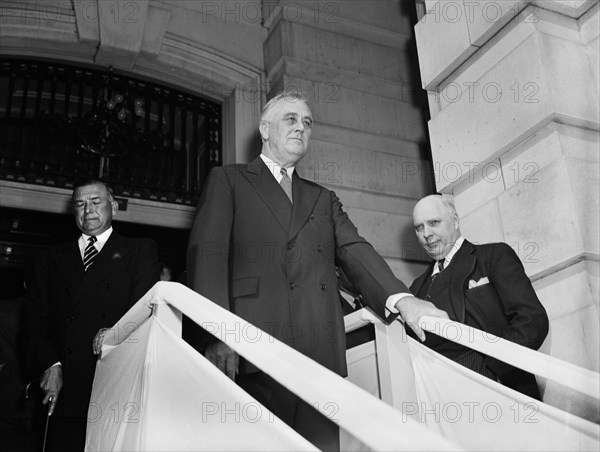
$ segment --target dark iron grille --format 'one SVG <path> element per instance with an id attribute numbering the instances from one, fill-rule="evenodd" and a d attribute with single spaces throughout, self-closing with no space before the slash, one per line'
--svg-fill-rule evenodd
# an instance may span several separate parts
<path id="1" fill-rule="evenodd" d="M 119 196 L 194 205 L 210 168 L 222 165 L 221 132 L 221 108 L 219 104 L 178 90 L 118 74 L 111 70 L 103 71 L 46 62 L 0 59 L 0 179 L 68 188 L 78 179 L 99 178 L 111 184 Z"/>

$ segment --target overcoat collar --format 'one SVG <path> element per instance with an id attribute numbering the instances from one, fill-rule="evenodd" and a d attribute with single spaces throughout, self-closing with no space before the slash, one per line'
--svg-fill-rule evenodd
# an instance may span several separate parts
<path id="1" fill-rule="evenodd" d="M 248 179 L 254 186 L 259 195 L 271 211 L 280 225 L 288 235 L 289 239 L 293 239 L 305 223 L 313 209 L 321 191 L 318 187 L 308 183 L 299 177 L 297 169 L 293 172 L 292 189 L 294 202 L 293 206 L 262 159 L 259 157 L 246 166 L 246 174 Z"/>

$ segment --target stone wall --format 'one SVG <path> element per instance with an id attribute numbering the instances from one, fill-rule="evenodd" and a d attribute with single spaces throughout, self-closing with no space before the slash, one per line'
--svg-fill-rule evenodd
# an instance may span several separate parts
<path id="1" fill-rule="evenodd" d="M 412 208 L 418 199 L 434 190 L 429 172 L 412 175 L 414 168 L 429 167 L 429 150 L 425 119 L 427 104 L 423 91 L 410 88 L 420 85 L 413 30 L 415 11 L 413 2 L 355 0 L 351 1 L 319 2 L 266 1 L 262 4 L 275 6 L 271 9 L 265 8 L 265 26 L 269 29 L 265 47 L 265 67 L 268 86 L 275 89 L 299 87 L 309 94 L 312 111 L 317 122 L 313 132 L 309 153 L 300 166 L 301 174 L 336 191 L 359 230 L 390 263 L 400 278 L 409 283 L 422 271 L 424 258 L 418 247 L 412 227 Z"/>
<path id="2" fill-rule="evenodd" d="M 589 369 L 599 371 L 599 298 L 598 294 L 599 252 L 599 172 L 598 1 L 425 1 L 425 14 L 415 28 L 424 89 L 428 91 L 432 116 L 429 124 L 436 185 L 439 191 L 455 194 L 463 235 L 475 242 L 504 241 L 512 246 L 520 257 L 551 319 L 551 331 L 541 351 Z M 544 400 L 595 420 L 600 419 L 598 404 L 566 392 L 555 383 L 540 382 L 545 389 Z"/>
<path id="3" fill-rule="evenodd" d="M 433 189 L 430 178 L 412 175 L 415 168 L 426 166 L 429 155 L 425 116 L 427 105 L 424 93 L 410 88 L 419 84 L 413 26 L 416 21 L 413 2 L 391 0 L 304 1 L 252 0 L 185 1 L 181 0 L 28 0 L 19 2 L 3 0 L 0 4 L 0 50 L 3 55 L 26 55 L 106 66 L 175 85 L 224 103 L 224 162 L 248 162 L 259 153 L 260 141 L 256 131 L 260 110 L 268 95 L 284 88 L 302 87 L 308 92 L 316 123 L 310 150 L 300 169 L 303 176 L 321 183 L 335 190 L 361 231 L 390 262 L 400 277 L 408 283 L 421 271 L 423 258 L 410 227 L 412 208 L 416 200 Z M 194 211 L 172 209 L 171 215 L 157 214 L 156 206 L 132 199 L 131 208 L 139 219 L 168 226 L 189 227 Z M 29 189 L 15 195 L 18 207 L 61 209 L 68 194 L 64 192 L 60 203 L 39 203 L 28 199 Z"/>

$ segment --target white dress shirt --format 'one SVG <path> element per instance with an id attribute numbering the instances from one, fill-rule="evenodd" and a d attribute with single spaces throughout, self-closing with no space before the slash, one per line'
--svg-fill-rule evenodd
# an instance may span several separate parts
<path id="1" fill-rule="evenodd" d="M 288 175 L 291 179 L 295 169 L 295 167 L 285 168 L 275 162 L 265 155 L 261 154 L 260 156 L 275 178 L 279 184 L 283 176 L 280 171 L 281 168 L 285 169 Z"/>
<path id="2" fill-rule="evenodd" d="M 94 243 L 94 247 L 100 252 L 108 240 L 113 230 L 112 226 L 105 231 L 101 234 L 96 237 L 97 241 Z M 85 249 L 88 245 L 88 240 L 91 236 L 83 233 L 78 240 L 78 244 L 81 256 L 83 261 L 83 259 Z"/>
<path id="3" fill-rule="evenodd" d="M 444 268 L 447 268 L 455 254 L 460 248 L 465 240 L 463 236 L 460 236 L 456 241 L 444 260 Z M 432 276 L 434 276 L 440 272 L 439 265 L 439 261 L 436 262 L 433 267 Z"/>

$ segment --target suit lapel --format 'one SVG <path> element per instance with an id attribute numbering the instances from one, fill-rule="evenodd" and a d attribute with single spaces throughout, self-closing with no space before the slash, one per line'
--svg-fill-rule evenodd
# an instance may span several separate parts
<path id="1" fill-rule="evenodd" d="M 271 211 L 278 222 L 291 239 L 296 235 L 308 219 L 321 192 L 319 188 L 307 183 L 298 176 L 297 170 L 293 172 L 292 189 L 294 202 L 293 206 L 280 186 L 262 159 L 259 157 L 247 165 L 245 173 L 247 178 L 253 185 L 259 195 Z"/>
<path id="2" fill-rule="evenodd" d="M 57 265 L 59 270 L 67 282 L 68 287 L 75 289 L 79 286 L 85 274 L 82 259 L 77 240 L 73 240 L 66 245 L 56 256 Z"/>
<path id="3" fill-rule="evenodd" d="M 413 282 L 410 288 L 410 291 L 416 296 L 421 289 L 423 285 L 427 280 L 431 274 L 433 269 L 433 263 L 428 267 L 427 271 L 422 274 Z"/>
<path id="4" fill-rule="evenodd" d="M 450 288 L 450 300 L 455 312 L 457 316 L 457 321 L 465 323 L 465 309 L 466 305 L 465 296 L 465 289 L 469 275 L 472 273 L 475 267 L 476 260 L 473 254 L 475 249 L 473 244 L 465 240 L 463 244 L 452 260 L 451 266 L 452 270 Z"/>
<path id="5" fill-rule="evenodd" d="M 322 190 L 316 186 L 306 183 L 294 170 L 292 186 L 293 199 L 294 199 L 292 222 L 289 236 L 291 240 L 299 231 L 306 222 L 310 214 L 314 210 L 314 206 Z"/>
<path id="6" fill-rule="evenodd" d="M 292 206 L 284 191 L 279 185 L 262 159 L 259 157 L 247 165 L 245 173 L 247 178 L 251 182 L 258 194 L 270 210 L 280 225 L 287 234 L 289 232 L 292 216 Z"/>

